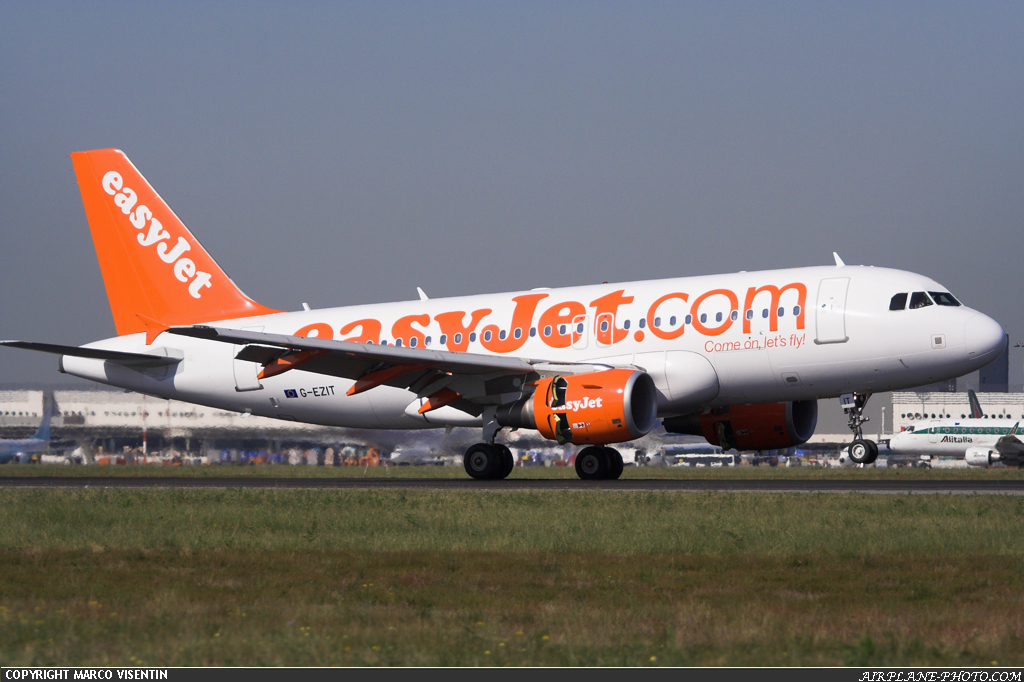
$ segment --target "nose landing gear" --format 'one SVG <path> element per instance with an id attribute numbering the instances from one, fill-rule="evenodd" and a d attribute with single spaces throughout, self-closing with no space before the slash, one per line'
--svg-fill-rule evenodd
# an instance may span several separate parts
<path id="1" fill-rule="evenodd" d="M 840 399 L 844 411 L 848 416 L 848 425 L 854 436 L 848 450 L 851 461 L 858 464 L 871 464 L 878 458 L 878 446 L 874 441 L 863 438 L 862 426 L 870 419 L 862 414 L 871 394 L 843 394 Z"/>

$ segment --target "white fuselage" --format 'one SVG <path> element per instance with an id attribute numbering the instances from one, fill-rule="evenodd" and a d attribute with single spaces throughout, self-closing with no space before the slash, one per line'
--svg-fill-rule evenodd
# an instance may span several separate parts
<path id="1" fill-rule="evenodd" d="M 872 393 L 913 387 L 968 373 L 990 362 L 1003 349 L 1004 331 L 993 319 L 965 306 L 933 305 L 917 309 L 889 310 L 890 298 L 901 292 L 946 291 L 938 282 L 910 272 L 862 266 L 830 266 L 693 277 L 323 309 L 207 322 L 211 326 L 293 335 L 540 359 L 556 362 L 589 362 L 640 367 L 655 379 L 659 416 L 689 413 L 709 406 L 826 398 L 850 392 Z M 421 416 L 412 408 L 416 394 L 384 385 L 354 396 L 345 396 L 353 381 L 295 370 L 258 382 L 258 365 L 234 359 L 239 346 L 164 333 L 148 346 L 144 334 L 132 334 L 88 344 L 92 348 L 151 353 L 162 347 L 185 358 L 171 369 L 139 370 L 100 360 L 63 356 L 63 372 L 147 394 L 264 416 L 330 425 L 367 428 L 428 428 L 446 425 L 480 425 L 480 419 L 447 407 Z"/>
<path id="2" fill-rule="evenodd" d="M 966 419 L 925 420 L 918 422 L 892 437 L 889 442 L 889 450 L 894 453 L 953 457 L 963 457 L 968 449 L 975 448 L 995 449 L 998 440 L 1008 434 L 1016 422 L 1002 419 L 999 424 L 991 419 Z"/>

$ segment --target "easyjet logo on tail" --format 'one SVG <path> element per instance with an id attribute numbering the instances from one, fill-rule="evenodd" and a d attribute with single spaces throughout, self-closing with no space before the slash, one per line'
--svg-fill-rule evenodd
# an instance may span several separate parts
<path id="1" fill-rule="evenodd" d="M 144 247 L 154 247 L 159 258 L 170 267 L 176 279 L 188 285 L 189 294 L 196 299 L 201 298 L 201 289 L 211 286 L 211 274 L 198 270 L 193 260 L 183 255 L 192 248 L 184 237 L 178 236 L 172 247 L 172 237 L 159 220 L 153 216 L 152 210 L 144 204 L 136 205 L 138 201 L 136 191 L 124 186 L 122 177 L 117 171 L 109 171 L 102 178 L 102 189 L 113 198 L 114 204 L 129 220 L 138 231 L 137 242 Z"/>

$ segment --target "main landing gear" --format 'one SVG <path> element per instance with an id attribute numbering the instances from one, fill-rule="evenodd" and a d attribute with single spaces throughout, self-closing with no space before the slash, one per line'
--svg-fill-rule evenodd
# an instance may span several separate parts
<path id="1" fill-rule="evenodd" d="M 464 466 L 466 471 L 472 478 L 480 480 L 487 480 L 504 479 L 511 473 L 514 467 L 514 458 L 509 448 L 505 445 L 493 443 L 478 443 L 469 447 L 464 456 Z"/>
<path id="2" fill-rule="evenodd" d="M 478 443 L 469 447 L 464 456 L 464 468 L 471 477 L 478 480 L 498 480 L 506 478 L 514 469 L 514 458 L 509 448 L 503 444 L 493 443 Z M 588 446 L 578 453 L 575 460 L 575 469 L 580 479 L 587 480 L 617 480 L 623 472 L 624 466 L 621 454 L 613 448 L 600 446 Z"/>
<path id="3" fill-rule="evenodd" d="M 621 454 L 613 448 L 602 446 L 587 446 L 577 454 L 575 461 L 575 467 L 578 477 L 584 480 L 617 480 L 623 472 L 624 466 Z"/>
<path id="4" fill-rule="evenodd" d="M 495 437 L 502 427 L 489 415 L 485 415 L 485 425 L 483 429 L 484 442 L 474 444 L 467 449 L 464 455 L 464 467 L 468 475 L 477 480 L 498 480 L 506 478 L 514 469 L 514 458 L 509 448 L 502 444 L 494 442 Z M 575 468 L 579 477 L 584 480 L 614 480 L 619 478 L 623 472 L 624 467 L 621 455 L 618 451 L 609 447 L 592 445 L 584 448 L 576 455 Z"/>
<path id="5" fill-rule="evenodd" d="M 871 394 L 844 394 L 840 399 L 844 411 L 848 416 L 848 425 L 853 433 L 854 438 L 848 449 L 850 460 L 857 464 L 871 464 L 878 458 L 878 446 L 874 441 L 863 438 L 862 426 L 870 419 L 862 414 Z"/>

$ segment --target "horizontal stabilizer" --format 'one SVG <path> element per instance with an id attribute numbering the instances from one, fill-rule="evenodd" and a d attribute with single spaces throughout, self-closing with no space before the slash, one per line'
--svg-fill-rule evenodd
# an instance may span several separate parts
<path id="1" fill-rule="evenodd" d="M 36 342 L 14 341 L 0 341 L 0 345 L 54 354 L 109 361 L 128 366 L 143 367 L 152 367 L 172 365 L 180 362 L 183 358 L 182 353 L 164 349 L 154 349 L 163 353 L 155 352 L 151 354 L 135 353 L 120 351 L 52 344 Z"/>

